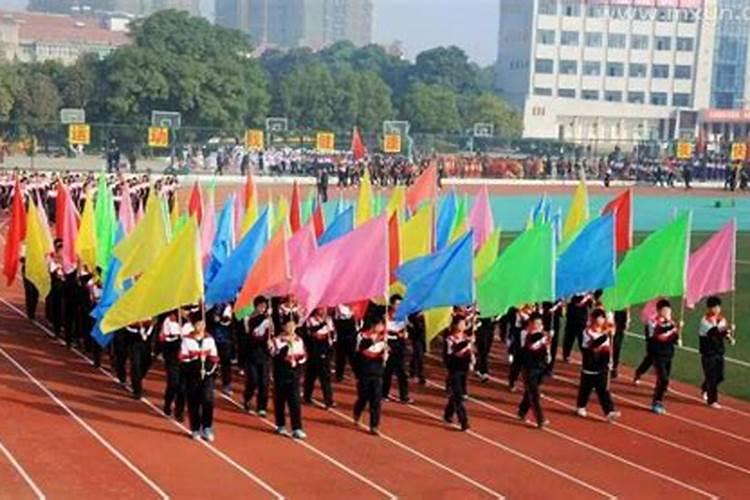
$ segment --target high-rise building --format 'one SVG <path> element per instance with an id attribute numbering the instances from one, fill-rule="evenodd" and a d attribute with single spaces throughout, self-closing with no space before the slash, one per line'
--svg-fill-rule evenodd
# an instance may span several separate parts
<path id="1" fill-rule="evenodd" d="M 185 10 L 194 15 L 200 15 L 200 0 L 30 0 L 29 9 L 35 11 L 66 14 L 97 11 L 111 11 L 137 15 L 148 15 L 160 10 L 171 9 Z"/>

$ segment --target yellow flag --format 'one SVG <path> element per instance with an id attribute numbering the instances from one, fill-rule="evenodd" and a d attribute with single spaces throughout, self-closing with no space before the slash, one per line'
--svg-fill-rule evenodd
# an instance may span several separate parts
<path id="1" fill-rule="evenodd" d="M 488 238 L 480 248 L 474 259 L 474 275 L 475 279 L 479 279 L 483 274 L 489 270 L 497 259 L 499 250 L 501 233 L 500 229 L 496 229 Z"/>
<path id="2" fill-rule="evenodd" d="M 167 244 L 167 232 L 164 221 L 161 204 L 153 189 L 147 201 L 146 210 L 143 218 L 136 226 L 130 235 L 114 248 L 113 253 L 122 263 L 122 267 L 118 275 L 118 282 L 142 273 L 147 270 Z"/>
<path id="3" fill-rule="evenodd" d="M 43 228 L 39 214 L 37 209 L 33 202 L 30 202 L 27 214 L 27 224 L 25 244 L 25 275 L 28 280 L 32 282 L 38 291 L 41 298 L 45 298 L 49 294 L 51 286 L 51 280 L 48 266 L 47 257 L 52 251 L 52 245 Z"/>
<path id="4" fill-rule="evenodd" d="M 275 234 L 276 230 L 283 224 L 288 222 L 289 206 L 288 202 L 286 198 L 280 195 L 277 205 L 276 209 L 273 215 L 272 233 Z"/>
<path id="5" fill-rule="evenodd" d="M 95 226 L 95 216 L 93 198 L 93 194 L 90 189 L 86 195 L 86 199 L 82 215 L 78 233 L 76 237 L 75 246 L 76 251 L 81 260 L 88 268 L 89 272 L 95 272 L 97 264 L 96 249 L 97 244 Z"/>
<path id="6" fill-rule="evenodd" d="M 404 263 L 415 258 L 426 255 L 431 252 L 432 246 L 433 208 L 431 204 L 424 204 L 416 213 L 413 217 L 400 226 L 400 248 L 401 262 Z"/>
<path id="7" fill-rule="evenodd" d="M 365 168 L 364 173 L 361 179 L 356 207 L 355 220 L 355 226 L 359 226 L 371 218 L 373 210 L 373 199 L 372 188 L 369 175 L 369 170 Z"/>
<path id="8" fill-rule="evenodd" d="M 426 343 L 428 347 L 433 339 L 437 337 L 439 333 L 450 326 L 452 315 L 452 307 L 445 307 L 443 308 L 432 309 L 424 312 L 426 328 Z"/>
<path id="9" fill-rule="evenodd" d="M 161 251 L 148 269 L 142 274 L 133 287 L 124 293 L 105 314 L 101 326 L 103 332 L 108 333 L 138 321 L 150 319 L 162 313 L 187 305 L 200 303 L 203 293 L 203 278 L 197 222 L 192 216 L 175 239 Z"/>
<path id="10" fill-rule="evenodd" d="M 395 187 L 392 194 L 386 207 L 386 212 L 389 218 L 391 217 L 394 212 L 401 210 L 404 208 L 406 200 L 406 187 L 401 185 Z"/>
<path id="11" fill-rule="evenodd" d="M 587 188 L 583 178 L 576 189 L 571 205 L 563 226 L 563 231 L 562 238 L 563 242 L 567 241 L 572 237 L 586 224 L 589 219 L 589 208 Z"/>
<path id="12" fill-rule="evenodd" d="M 245 213 L 244 213 L 241 225 L 241 233 L 240 238 L 244 237 L 256 221 L 258 217 L 258 203 L 257 196 L 253 193 L 251 197 L 247 202 Z"/>

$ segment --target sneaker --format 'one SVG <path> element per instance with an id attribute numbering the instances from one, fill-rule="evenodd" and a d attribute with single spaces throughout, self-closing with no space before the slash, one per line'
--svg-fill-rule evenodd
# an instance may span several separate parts
<path id="1" fill-rule="evenodd" d="M 360 414 L 354 413 L 353 418 L 353 422 L 356 428 L 357 427 L 358 427 L 360 423 L 362 415 L 360 412 Z"/>
<path id="2" fill-rule="evenodd" d="M 427 380 L 424 378 L 420 378 L 419 381 L 419 385 L 422 386 L 426 386 L 427 384 Z"/>
<path id="3" fill-rule="evenodd" d="M 205 430 L 204 428 L 202 435 L 203 439 L 209 442 L 214 442 L 215 438 L 214 431 L 210 428 L 206 428 Z"/>
<path id="4" fill-rule="evenodd" d="M 470 395 L 468 394 L 464 394 L 463 396 L 462 394 L 462 398 L 464 401 L 468 401 L 470 397 Z"/>
<path id="5" fill-rule="evenodd" d="M 294 439 L 303 440 L 307 438 L 307 434 L 301 429 L 297 429 L 292 432 L 292 436 Z"/>
<path id="6" fill-rule="evenodd" d="M 412 404 L 414 403 L 414 399 L 409 397 L 400 400 L 400 403 L 405 405 Z"/>
<path id="7" fill-rule="evenodd" d="M 509 382 L 508 387 L 509 392 L 514 393 L 517 391 L 515 384 Z"/>
<path id="8" fill-rule="evenodd" d="M 382 399 L 383 402 L 388 402 L 392 401 L 392 399 L 390 395 L 384 395 Z"/>
<path id="9" fill-rule="evenodd" d="M 374 436 L 379 436 L 379 429 L 376 427 L 372 427 L 371 429 L 370 427 L 369 433 Z"/>
<path id="10" fill-rule="evenodd" d="M 262 418 L 265 418 L 267 415 L 267 411 L 265 410 L 258 410 L 257 415 Z"/>
<path id="11" fill-rule="evenodd" d="M 709 405 L 710 408 L 716 409 L 720 409 L 722 408 L 720 404 L 718 402 L 714 402 Z"/>
<path id="12" fill-rule="evenodd" d="M 662 403 L 655 402 L 652 406 L 652 412 L 658 415 L 662 415 L 666 414 L 666 410 Z"/>
<path id="13" fill-rule="evenodd" d="M 706 402 L 708 401 L 708 395 L 706 391 L 702 391 L 701 393 L 701 397 L 705 403 Z"/>
<path id="14" fill-rule="evenodd" d="M 577 408 L 576 413 L 579 417 L 586 418 L 587 416 L 587 409 L 585 408 Z"/>
<path id="15" fill-rule="evenodd" d="M 276 433 L 281 436 L 287 437 L 291 436 L 291 435 L 287 428 L 283 426 L 281 426 L 276 428 Z"/>
<path id="16" fill-rule="evenodd" d="M 449 418 L 445 416 L 444 415 L 443 420 L 446 424 L 453 424 L 453 418 Z"/>
<path id="17" fill-rule="evenodd" d="M 637 386 L 640 385 L 640 377 L 636 376 L 633 379 L 633 384 Z"/>
<path id="18" fill-rule="evenodd" d="M 174 419 L 179 423 L 183 423 L 184 421 L 184 413 L 180 412 L 179 413 L 175 413 Z"/>
<path id="19" fill-rule="evenodd" d="M 538 429 L 542 429 L 550 425 L 550 421 L 547 419 L 545 419 L 545 420 L 541 422 L 537 422 L 537 427 Z"/>
<path id="20" fill-rule="evenodd" d="M 469 430 L 470 428 L 470 427 L 468 423 L 469 422 L 465 422 L 461 424 L 460 428 L 462 432 L 465 432 Z"/>
<path id="21" fill-rule="evenodd" d="M 606 417 L 609 422 L 613 422 L 618 419 L 620 418 L 621 414 L 619 411 L 612 411 L 608 413 Z"/>
<path id="22" fill-rule="evenodd" d="M 198 431 L 192 431 L 191 436 L 192 440 L 196 440 L 200 439 L 201 435 L 202 434 Z"/>
<path id="23" fill-rule="evenodd" d="M 233 395 L 233 391 L 232 391 L 231 387 L 223 387 L 222 390 L 222 392 L 225 396 L 230 397 Z"/>
<path id="24" fill-rule="evenodd" d="M 171 407 L 165 406 L 163 408 L 163 412 L 167 417 L 172 416 L 172 411 Z"/>
<path id="25" fill-rule="evenodd" d="M 337 405 L 335 402 L 331 402 L 325 405 L 325 409 L 328 410 L 333 409 L 337 407 Z"/>

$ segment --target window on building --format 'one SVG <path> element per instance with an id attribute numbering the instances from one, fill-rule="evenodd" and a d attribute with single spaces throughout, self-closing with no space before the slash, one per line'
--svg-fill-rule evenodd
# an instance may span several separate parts
<path id="1" fill-rule="evenodd" d="M 535 72 L 545 74 L 549 74 L 553 73 L 554 68 L 554 64 L 552 59 L 537 58 L 535 62 Z"/>
<path id="2" fill-rule="evenodd" d="M 674 79 L 692 79 L 692 67 L 685 65 L 676 65 L 674 68 Z"/>
<path id="3" fill-rule="evenodd" d="M 667 106 L 667 94 L 663 92 L 652 92 L 650 95 L 650 104 L 652 105 Z"/>
<path id="4" fill-rule="evenodd" d="M 575 31 L 562 31 L 561 36 L 561 45 L 566 46 L 579 46 L 579 32 Z"/>
<path id="5" fill-rule="evenodd" d="M 666 22 L 668 23 L 673 21 L 674 17 L 675 9 L 671 8 L 660 8 L 656 10 L 656 15 L 655 17 L 657 22 Z"/>
<path id="6" fill-rule="evenodd" d="M 597 90 L 587 90 L 585 89 L 581 91 L 581 98 L 584 100 L 598 100 L 599 98 L 599 91 Z"/>
<path id="7" fill-rule="evenodd" d="M 535 87 L 534 90 L 534 95 L 541 96 L 552 96 L 552 89 L 550 88 Z"/>
<path id="8" fill-rule="evenodd" d="M 657 36 L 655 39 L 655 49 L 658 51 L 671 51 L 671 37 Z"/>
<path id="9" fill-rule="evenodd" d="M 541 0 L 539 4 L 539 14 L 553 15 L 557 15 L 557 0 Z"/>
<path id="10" fill-rule="evenodd" d="M 628 93 L 627 97 L 628 103 L 643 104 L 644 104 L 645 100 L 645 93 L 640 91 L 632 91 Z"/>
<path id="11" fill-rule="evenodd" d="M 622 102 L 622 92 L 620 91 L 605 91 L 604 98 L 605 101 L 610 102 Z"/>
<path id="12" fill-rule="evenodd" d="M 556 42 L 556 34 L 554 30 L 539 29 L 537 32 L 538 43 L 544 45 L 554 45 Z"/>
<path id="13" fill-rule="evenodd" d="M 608 62 L 606 65 L 606 76 L 613 77 L 620 77 L 624 76 L 624 64 L 619 62 Z"/>
<path id="14" fill-rule="evenodd" d="M 585 76 L 600 76 L 601 72 L 601 64 L 597 61 L 584 61 L 582 65 L 582 74 Z"/>
<path id="15" fill-rule="evenodd" d="M 618 33 L 610 33 L 608 36 L 608 48 L 615 48 L 622 49 L 626 48 L 626 35 Z"/>
<path id="16" fill-rule="evenodd" d="M 677 37 L 676 42 L 676 50 L 683 52 L 692 52 L 694 49 L 694 39 L 689 37 Z"/>
<path id="17" fill-rule="evenodd" d="M 686 93 L 674 93 L 672 99 L 672 105 L 676 107 L 692 107 L 691 99 L 691 95 Z"/>
<path id="18" fill-rule="evenodd" d="M 629 76 L 632 78 L 645 78 L 647 75 L 647 65 L 640 63 L 629 63 Z"/>
<path id="19" fill-rule="evenodd" d="M 656 79 L 664 79 L 669 78 L 669 66 L 661 64 L 656 64 L 652 66 L 652 77 Z"/>
<path id="20" fill-rule="evenodd" d="M 567 75 L 573 75 L 577 74 L 577 61 L 573 60 L 560 60 L 559 65 L 559 73 Z"/>
<path id="21" fill-rule="evenodd" d="M 563 11 L 563 15 L 567 17 L 577 17 L 581 15 L 581 7 L 580 3 L 574 2 L 564 2 L 562 6 Z"/>
<path id="22" fill-rule="evenodd" d="M 586 47 L 592 47 L 596 48 L 598 47 L 602 47 L 602 33 L 596 32 L 586 32 L 584 38 Z"/>
<path id="23" fill-rule="evenodd" d="M 631 35 L 631 49 L 638 50 L 647 50 L 649 47 L 649 37 L 645 35 Z"/>
<path id="24" fill-rule="evenodd" d="M 558 96 L 562 98 L 575 98 L 576 96 L 576 89 L 561 88 L 559 89 L 558 90 Z"/>

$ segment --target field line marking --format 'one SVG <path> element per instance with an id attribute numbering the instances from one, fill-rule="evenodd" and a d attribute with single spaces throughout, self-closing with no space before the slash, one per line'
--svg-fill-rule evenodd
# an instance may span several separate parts
<path id="1" fill-rule="evenodd" d="M 28 473 L 21 465 L 12 454 L 4 445 L 0 440 L 0 451 L 22 477 L 27 484 L 34 493 L 38 500 L 44 500 L 47 498 L 38 485 L 36 484 Z"/>
<path id="2" fill-rule="evenodd" d="M 725 356 L 725 360 L 728 362 L 739 365 L 745 367 L 750 368 L 750 362 L 745 361 Z M 682 345 L 684 346 L 677 346 L 678 349 L 689 352 L 693 354 L 700 354 L 700 351 L 692 347 Z M 640 340 L 645 342 L 644 336 L 633 332 L 625 332 L 628 337 L 641 339 Z"/>

